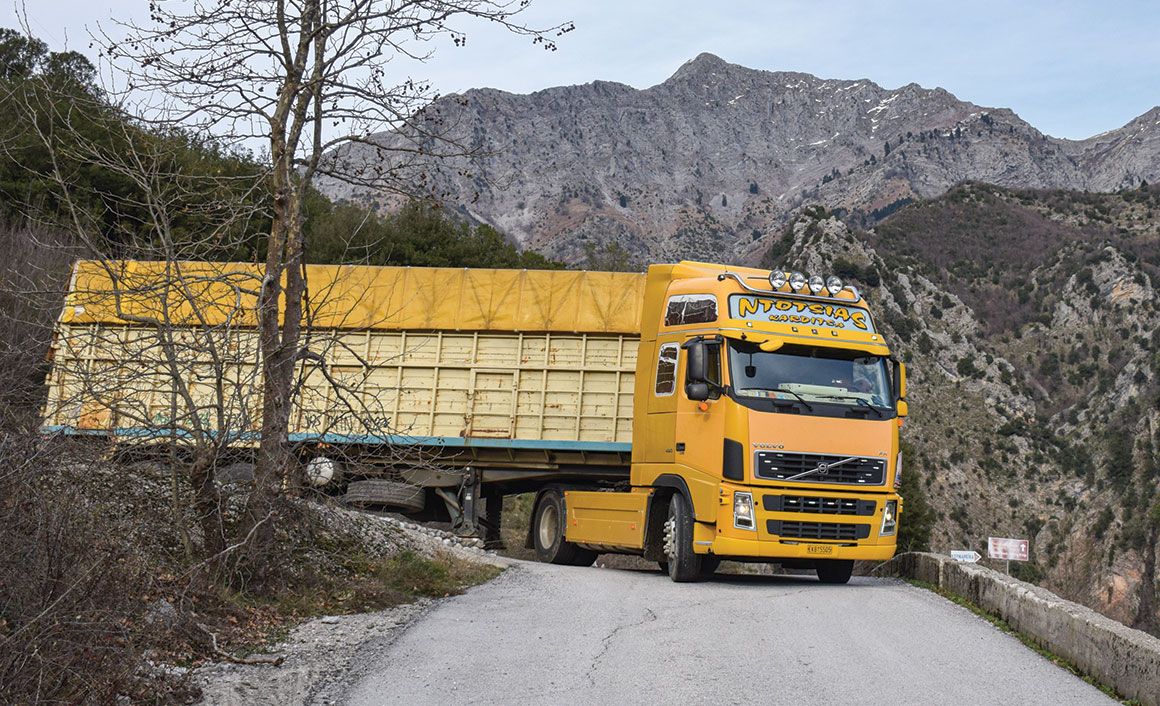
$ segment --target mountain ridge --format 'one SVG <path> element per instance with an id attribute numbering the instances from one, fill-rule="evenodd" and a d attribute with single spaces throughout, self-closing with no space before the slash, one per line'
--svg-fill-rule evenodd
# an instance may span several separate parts
<path id="1" fill-rule="evenodd" d="M 680 66 L 667 80 L 644 89 L 604 80 L 519 94 L 482 87 L 442 98 L 422 114 L 416 132 L 376 134 L 371 140 L 387 150 L 357 144 L 330 156 L 361 175 L 391 165 L 391 149 L 421 144 L 434 151 L 426 134 L 439 129 L 472 154 L 439 161 L 424 168 L 408 190 L 429 193 L 471 219 L 497 227 L 522 246 L 576 263 L 589 249 L 615 243 L 643 260 L 714 256 L 753 262 L 793 216 L 812 203 L 824 203 L 863 227 L 873 224 L 908 200 L 935 197 L 962 181 L 981 181 L 1008 187 L 1111 191 L 1160 178 L 1160 112 L 1158 106 L 1116 129 L 1080 141 L 1047 136 L 1007 108 L 986 107 L 961 100 L 941 87 L 925 88 L 913 82 L 891 90 L 866 79 L 823 79 L 807 73 L 751 69 L 703 52 Z M 399 197 L 324 179 L 320 186 L 327 196 L 394 208 Z"/>

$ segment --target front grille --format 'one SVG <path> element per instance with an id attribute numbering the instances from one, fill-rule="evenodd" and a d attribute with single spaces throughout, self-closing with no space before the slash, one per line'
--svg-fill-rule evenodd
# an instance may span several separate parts
<path id="1" fill-rule="evenodd" d="M 765 495 L 762 502 L 765 510 L 773 512 L 789 512 L 846 515 L 871 516 L 876 512 L 876 501 L 851 498 L 815 497 L 788 495 Z"/>
<path id="2" fill-rule="evenodd" d="M 756 454 L 756 470 L 755 475 L 759 478 L 771 480 L 782 480 L 815 468 L 821 463 L 834 464 L 849 457 L 844 456 L 771 451 L 761 451 Z M 886 472 L 886 460 L 866 457 L 855 457 L 855 459 L 830 469 L 825 473 L 815 473 L 796 480 L 795 482 L 871 485 L 880 485 L 884 483 Z"/>
<path id="3" fill-rule="evenodd" d="M 870 524 L 828 523 L 784 521 L 778 520 L 768 520 L 767 529 L 770 534 L 786 538 L 818 539 L 827 540 L 855 540 L 868 538 L 870 534 Z"/>

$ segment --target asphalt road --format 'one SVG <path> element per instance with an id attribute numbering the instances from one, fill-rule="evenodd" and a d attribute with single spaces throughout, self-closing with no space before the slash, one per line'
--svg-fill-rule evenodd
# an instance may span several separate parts
<path id="1" fill-rule="evenodd" d="M 737 703 L 780 704 L 1115 704 L 1095 689 L 970 612 L 930 592 L 894 579 L 854 578 L 848 586 L 822 586 L 814 578 L 730 576 L 699 584 L 675 584 L 658 572 L 562 567 L 519 562 L 495 581 L 444 602 L 370 657 L 343 698 L 346 705 L 491 703 L 510 704 Z"/>

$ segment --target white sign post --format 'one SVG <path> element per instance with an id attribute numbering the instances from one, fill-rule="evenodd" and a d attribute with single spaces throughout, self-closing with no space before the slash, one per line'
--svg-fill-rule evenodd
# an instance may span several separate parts
<path id="1" fill-rule="evenodd" d="M 1029 561 L 1029 541 L 1025 539 L 1004 538 L 988 537 L 988 556 L 993 559 L 1002 559 L 1006 561 L 1006 571 L 1009 575 L 1009 564 L 1010 560 L 1021 561 Z"/>
<path id="2" fill-rule="evenodd" d="M 955 561 L 967 563 L 975 563 L 983 557 L 975 551 L 971 550 L 951 550 L 950 555 Z"/>

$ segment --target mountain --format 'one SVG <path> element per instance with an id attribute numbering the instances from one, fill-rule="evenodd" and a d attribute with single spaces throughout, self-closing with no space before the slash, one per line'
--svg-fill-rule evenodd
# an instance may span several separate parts
<path id="1" fill-rule="evenodd" d="M 1119 129 L 1078 142 L 1047 137 L 1007 109 L 983 108 L 941 90 L 910 84 L 890 91 L 868 80 L 824 80 L 808 74 L 752 70 L 702 53 L 661 84 L 642 90 L 604 80 L 519 95 L 483 88 L 441 99 L 423 113 L 411 133 L 379 133 L 371 141 L 384 146 L 440 150 L 430 133 L 444 134 L 473 157 L 456 157 L 437 162 L 414 180 L 413 189 L 429 191 L 474 220 L 494 226 L 525 247 L 575 263 L 588 251 L 613 242 L 644 261 L 713 255 L 713 259 L 751 259 L 760 255 L 785 223 L 811 203 L 823 203 L 857 225 L 869 226 L 913 199 L 934 197 L 962 181 L 980 181 L 1008 187 L 1111 191 L 1160 179 L 1160 106 Z M 364 176 L 399 167 L 373 146 L 353 145 L 330 156 Z M 328 196 L 391 207 L 396 196 L 325 180 L 321 186 Z"/>
<path id="2" fill-rule="evenodd" d="M 1051 190 L 1019 190 L 965 183 L 940 196 L 906 206 L 869 231 L 854 229 L 819 208 L 797 217 L 763 257 L 766 263 L 787 262 L 807 272 L 837 272 L 861 285 L 873 303 L 879 327 L 909 365 L 911 414 L 902 433 L 907 446 L 908 502 L 923 494 L 934 514 L 931 545 L 935 550 L 974 549 L 986 555 L 987 536 L 1030 538 L 1032 562 L 1012 565 L 1013 572 L 1128 624 L 1160 634 L 1156 567 L 1160 552 L 1160 314 L 1156 286 L 1160 273 L 1160 188 L 1154 186 L 1104 194 Z"/>

